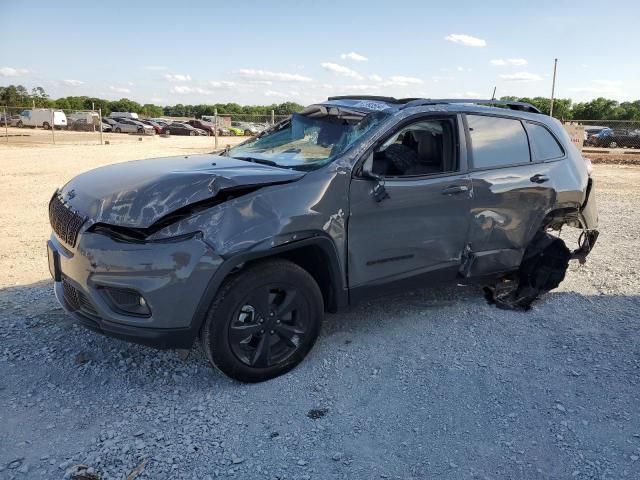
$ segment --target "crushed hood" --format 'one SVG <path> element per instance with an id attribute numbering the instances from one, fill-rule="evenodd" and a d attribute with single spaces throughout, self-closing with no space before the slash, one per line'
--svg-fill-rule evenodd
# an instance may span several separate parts
<path id="1" fill-rule="evenodd" d="M 165 216 L 183 207 L 214 198 L 220 191 L 252 186 L 263 186 L 294 181 L 304 176 L 304 172 L 285 169 L 209 154 L 142 160 L 111 165 L 95 169 L 77 176 L 67 183 L 60 192 L 62 199 L 74 209 L 87 216 L 96 223 L 103 223 L 125 227 L 147 228 Z"/>

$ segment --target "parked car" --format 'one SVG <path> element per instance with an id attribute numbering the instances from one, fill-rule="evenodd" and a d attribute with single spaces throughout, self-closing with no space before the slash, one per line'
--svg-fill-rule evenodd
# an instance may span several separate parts
<path id="1" fill-rule="evenodd" d="M 7 113 L 6 116 L 4 112 L 0 112 L 0 127 L 12 126 L 16 126 L 11 124 L 12 119 L 11 115 Z M 17 117 L 16 121 L 19 120 L 19 115 L 14 116 Z"/>
<path id="2" fill-rule="evenodd" d="M 258 382 L 286 373 L 302 361 L 318 337 L 325 311 L 335 312 L 362 299 L 424 286 L 467 283 L 483 284 L 488 300 L 503 308 L 527 310 L 534 300 L 560 284 L 572 259 L 584 261 L 597 240 L 597 212 L 590 168 L 558 121 L 523 102 L 418 99 L 410 100 L 356 96 L 335 98 L 307 108 L 260 135 L 220 154 L 202 154 L 114 164 L 78 175 L 53 195 L 48 208 L 53 232 L 48 243 L 49 262 L 59 303 L 79 322 L 103 334 L 158 347 L 189 349 L 198 338 L 210 362 L 237 381 Z M 583 230 L 573 251 L 554 232 L 565 226 Z"/>
<path id="3" fill-rule="evenodd" d="M 164 134 L 179 135 L 185 135 L 194 136 L 203 135 L 205 136 L 209 134 L 201 129 L 195 128 L 188 124 L 184 123 L 176 122 L 175 122 L 163 127 L 161 132 Z"/>
<path id="4" fill-rule="evenodd" d="M 640 148 L 640 135 L 637 133 L 632 131 L 621 129 L 614 129 L 606 128 L 596 135 L 593 135 L 590 139 L 590 144 L 597 147 L 618 148 Z"/>
<path id="5" fill-rule="evenodd" d="M 86 118 L 82 118 L 72 122 L 68 127 L 69 130 L 80 131 L 99 131 L 99 126 L 94 125 L 93 123 L 89 123 Z"/>
<path id="6" fill-rule="evenodd" d="M 248 136 L 252 136 L 257 135 L 260 131 L 256 126 L 250 123 L 246 122 L 232 122 L 231 126 L 238 129 L 242 130 L 242 135 Z"/>
<path id="7" fill-rule="evenodd" d="M 138 121 L 153 128 L 155 133 L 157 134 L 161 133 L 161 129 L 162 127 L 157 123 L 153 121 L 146 119 L 138 119 Z"/>
<path id="8" fill-rule="evenodd" d="M 241 128 L 233 126 L 231 126 L 227 127 L 227 128 L 231 136 L 243 136 L 244 134 L 244 130 Z"/>
<path id="9" fill-rule="evenodd" d="M 148 120 L 150 120 L 162 126 L 167 125 L 171 123 L 172 122 L 168 120 L 163 118 L 152 118 Z"/>
<path id="10" fill-rule="evenodd" d="M 115 123 L 112 124 L 112 128 L 115 133 L 127 133 L 148 134 L 155 135 L 155 131 L 152 126 L 146 125 L 138 121 L 127 118 L 111 118 Z"/>
<path id="11" fill-rule="evenodd" d="M 103 118 L 102 120 L 101 118 L 102 126 L 102 131 L 105 132 L 111 132 L 112 130 L 112 125 Z"/>
<path id="12" fill-rule="evenodd" d="M 67 115 L 67 121 L 69 125 L 70 125 L 78 120 L 83 119 L 85 120 L 85 123 L 99 125 L 100 118 L 98 114 L 94 112 L 74 112 Z"/>
<path id="13" fill-rule="evenodd" d="M 192 119 L 185 122 L 185 123 L 190 125 L 195 128 L 203 130 L 209 135 L 215 135 L 215 127 L 213 123 L 207 122 L 200 120 Z"/>
<path id="14" fill-rule="evenodd" d="M 610 127 L 600 126 L 586 126 L 584 127 L 585 131 L 585 139 L 587 140 L 591 137 L 598 134 L 604 130 L 609 128 Z"/>
<path id="15" fill-rule="evenodd" d="M 43 108 L 37 109 L 29 109 L 25 110 L 20 113 L 20 118 L 17 122 L 16 126 L 20 128 L 25 127 L 41 127 L 45 129 L 49 129 L 53 126 L 58 129 L 67 127 L 67 119 L 65 113 L 60 110 L 47 109 Z"/>

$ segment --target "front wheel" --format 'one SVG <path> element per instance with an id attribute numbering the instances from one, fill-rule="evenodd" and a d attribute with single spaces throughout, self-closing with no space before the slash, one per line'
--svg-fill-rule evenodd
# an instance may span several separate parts
<path id="1" fill-rule="evenodd" d="M 611 148 L 617 148 L 618 146 L 617 142 L 613 141 L 611 141 L 610 143 L 609 141 L 608 147 Z"/>
<path id="2" fill-rule="evenodd" d="M 42 126 L 43 129 L 48 130 L 50 128 L 50 124 L 48 122 L 44 122 Z"/>
<path id="3" fill-rule="evenodd" d="M 116 133 L 121 133 L 121 130 L 118 126 L 115 130 Z"/>
<path id="4" fill-rule="evenodd" d="M 23 128 L 24 126 L 23 122 L 22 121 L 18 121 L 16 125 L 19 128 Z"/>
<path id="5" fill-rule="evenodd" d="M 270 379 L 288 372 L 301 362 L 313 346 L 318 336 L 323 318 L 323 299 L 318 285 L 308 272 L 292 262 L 281 260 L 273 260 L 250 266 L 228 278 L 222 286 L 208 312 L 201 334 L 202 346 L 212 364 L 231 378 L 244 382 L 258 382 Z"/>
<path id="6" fill-rule="evenodd" d="M 196 132 L 192 131 L 190 131 L 189 134 L 191 136 L 195 136 L 196 134 Z"/>

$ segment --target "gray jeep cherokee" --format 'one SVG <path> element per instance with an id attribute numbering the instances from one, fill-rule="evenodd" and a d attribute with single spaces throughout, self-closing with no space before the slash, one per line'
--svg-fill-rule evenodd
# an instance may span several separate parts
<path id="1" fill-rule="evenodd" d="M 597 216 L 589 165 L 572 144 L 560 123 L 524 103 L 471 100 L 442 100 L 352 96 L 333 98 L 310 107 L 242 144 L 220 153 L 145 160 L 106 166 L 77 176 L 54 194 L 48 207 L 53 234 L 48 242 L 49 263 L 58 300 L 81 324 L 104 334 L 162 348 L 189 349 L 198 337 L 212 364 L 236 380 L 253 382 L 265 380 L 289 371 L 306 356 L 318 336 L 325 311 L 334 312 L 367 297 L 448 282 L 480 284 L 490 302 L 502 308 L 527 309 L 539 295 L 559 286 L 571 259 L 584 260 L 597 239 Z M 573 251 L 553 233 L 565 225 L 583 230 Z"/>

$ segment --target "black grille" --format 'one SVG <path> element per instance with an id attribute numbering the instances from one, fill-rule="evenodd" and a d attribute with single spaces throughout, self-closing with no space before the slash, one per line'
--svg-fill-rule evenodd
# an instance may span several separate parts
<path id="1" fill-rule="evenodd" d="M 86 295 L 72 285 L 64 278 L 62 279 L 64 296 L 65 301 L 69 308 L 73 311 L 79 310 L 93 316 L 97 316 L 97 312 L 89 300 Z"/>
<path id="2" fill-rule="evenodd" d="M 86 220 L 86 218 L 73 211 L 66 205 L 62 201 L 58 193 L 56 193 L 51 200 L 49 204 L 49 213 L 50 223 L 55 233 L 62 241 L 74 248 L 76 242 L 77 236 L 81 227 Z"/>

